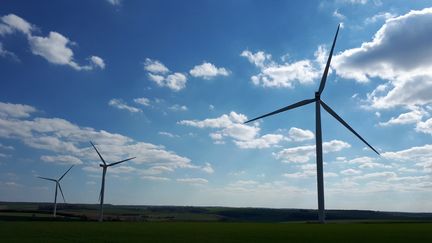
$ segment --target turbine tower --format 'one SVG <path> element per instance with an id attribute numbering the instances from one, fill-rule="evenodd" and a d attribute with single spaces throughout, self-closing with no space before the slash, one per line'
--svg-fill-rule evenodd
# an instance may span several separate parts
<path id="1" fill-rule="evenodd" d="M 102 180 L 101 189 L 99 197 L 100 205 L 100 214 L 99 221 L 102 222 L 103 220 L 103 207 L 104 197 L 105 181 L 105 177 L 107 170 L 107 168 L 113 166 L 127 161 L 135 158 L 137 157 L 134 157 L 130 158 L 116 162 L 108 164 L 105 161 L 102 156 L 97 149 L 94 144 L 90 141 L 90 143 L 96 151 L 98 155 L 103 163 L 104 164 L 99 164 L 100 168 L 101 166 L 103 170 L 102 176 Z"/>
<path id="2" fill-rule="evenodd" d="M 315 92 L 315 97 L 311 99 L 306 99 L 277 110 L 258 117 L 247 121 L 246 120 L 245 124 L 262 118 L 280 113 L 315 102 L 316 116 L 316 130 L 315 134 L 316 140 L 316 157 L 317 177 L 317 181 L 319 221 L 321 223 L 325 223 L 324 189 L 323 166 L 322 136 L 321 127 L 321 106 L 331 115 L 375 152 L 379 155 L 379 152 L 375 149 L 365 140 L 346 122 L 321 99 L 321 95 L 324 89 L 334 49 L 340 26 L 339 24 L 336 32 L 331 49 L 324 71 L 320 84 L 319 88 L 317 92 Z"/>
<path id="3" fill-rule="evenodd" d="M 55 182 L 56 183 L 55 192 L 54 205 L 53 216 L 56 217 L 57 205 L 57 193 L 59 188 L 61 193 L 61 194 L 64 201 L 66 203 L 64 195 L 61 187 L 60 182 L 65 175 L 71 170 L 74 165 L 72 165 L 59 179 L 55 179 L 44 177 L 42 177 L 38 176 L 38 178 Z"/>

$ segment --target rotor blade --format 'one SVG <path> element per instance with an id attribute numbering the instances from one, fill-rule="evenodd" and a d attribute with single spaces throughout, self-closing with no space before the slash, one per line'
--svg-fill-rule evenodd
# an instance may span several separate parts
<path id="1" fill-rule="evenodd" d="M 247 121 L 245 122 L 244 123 L 244 124 L 260 119 L 269 116 L 282 112 L 299 107 L 313 102 L 317 100 L 315 98 L 313 99 L 309 99 L 301 101 L 285 107 L 269 113 L 258 117 Z"/>
<path id="2" fill-rule="evenodd" d="M 106 164 L 106 162 L 105 161 L 97 149 L 94 144 L 90 141 L 91 144 L 96 151 L 100 158 L 104 164 L 105 166 Z"/>
<path id="3" fill-rule="evenodd" d="M 38 178 L 51 181 L 56 182 L 56 180 L 54 179 L 43 177 L 38 176 Z"/>
<path id="4" fill-rule="evenodd" d="M 59 181 L 71 170 L 74 165 L 73 165 L 57 180 Z"/>
<path id="5" fill-rule="evenodd" d="M 110 164 L 107 166 L 111 166 L 125 162 L 136 158 L 137 157 L 133 157 L 131 158 L 130 158 L 116 162 Z"/>
<path id="6" fill-rule="evenodd" d="M 326 81 L 330 65 L 334 49 L 335 45 L 339 30 L 340 26 L 340 24 L 339 24 L 335 35 L 331 50 L 329 54 L 329 56 L 324 71 L 320 84 L 319 88 L 318 93 L 321 94 L 325 86 Z"/>
<path id="7" fill-rule="evenodd" d="M 62 191 L 62 189 L 60 183 L 58 183 L 58 186 L 59 188 L 64 201 L 66 203 L 64 195 Z"/>
<path id="8" fill-rule="evenodd" d="M 379 155 L 381 154 L 375 149 L 365 140 L 352 128 L 338 115 L 327 105 L 321 100 L 320 102 L 324 109 L 330 114 L 337 120 L 341 123 L 349 130 L 353 133 L 370 148 L 376 153 Z"/>

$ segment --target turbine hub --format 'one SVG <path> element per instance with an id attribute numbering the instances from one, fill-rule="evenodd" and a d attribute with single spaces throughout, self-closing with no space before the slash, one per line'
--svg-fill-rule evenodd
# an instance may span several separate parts
<path id="1" fill-rule="evenodd" d="M 320 100 L 320 93 L 319 92 L 315 92 L 315 98 L 318 100 Z"/>

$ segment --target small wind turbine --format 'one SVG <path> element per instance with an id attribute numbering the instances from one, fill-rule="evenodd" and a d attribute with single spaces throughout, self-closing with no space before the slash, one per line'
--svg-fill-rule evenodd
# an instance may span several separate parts
<path id="1" fill-rule="evenodd" d="M 60 182 L 65 175 L 71 170 L 74 165 L 72 165 L 59 179 L 55 179 L 44 177 L 42 177 L 38 176 L 38 178 L 55 182 L 56 183 L 55 192 L 54 207 L 53 216 L 56 217 L 57 205 L 57 192 L 59 188 L 61 193 L 61 194 L 64 201 L 66 203 L 64 195 L 61 187 Z"/>
<path id="2" fill-rule="evenodd" d="M 94 144 L 90 141 L 90 143 L 96 151 L 98 155 L 103 163 L 104 164 L 99 164 L 103 169 L 102 178 L 102 182 L 101 189 L 99 197 L 100 205 L 100 214 L 99 221 L 103 222 L 103 208 L 104 196 L 105 182 L 105 178 L 106 172 L 108 167 L 116 165 L 127 161 L 135 158 L 137 157 L 134 157 L 130 158 L 116 162 L 108 164 L 105 161 L 102 156 L 97 149 Z"/>
<path id="3" fill-rule="evenodd" d="M 328 73 L 331 60 L 337 37 L 339 30 L 340 24 L 337 29 L 331 49 L 318 90 L 315 94 L 315 98 L 303 100 L 285 107 L 269 113 L 250 120 L 244 123 L 248 123 L 262 118 L 280 113 L 289 110 L 309 104 L 315 102 L 316 114 L 316 156 L 317 178 L 318 204 L 319 218 L 319 222 L 325 223 L 324 189 L 323 166 L 322 138 L 321 125 L 321 117 L 320 108 L 321 106 L 331 115 L 355 135 L 377 154 L 379 155 L 379 152 L 375 149 L 365 140 L 335 112 L 326 104 L 322 101 L 320 96 L 324 89 Z"/>

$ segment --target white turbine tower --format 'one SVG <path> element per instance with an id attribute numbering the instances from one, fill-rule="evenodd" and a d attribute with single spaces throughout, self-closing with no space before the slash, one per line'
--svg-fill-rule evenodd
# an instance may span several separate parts
<path id="1" fill-rule="evenodd" d="M 315 98 L 303 100 L 272 112 L 266 114 L 250 120 L 244 123 L 248 123 L 262 118 L 280 113 L 289 110 L 302 106 L 315 102 L 316 114 L 316 156 L 317 178 L 318 204 L 319 218 L 319 222 L 325 223 L 324 189 L 323 166 L 322 136 L 321 127 L 321 106 L 331 115 L 355 135 L 362 141 L 370 148 L 379 155 L 378 151 L 375 149 L 368 143 L 335 112 L 326 104 L 321 99 L 321 94 L 324 89 L 327 77 L 332 56 L 340 26 L 340 24 L 337 29 L 331 49 L 318 90 L 315 94 Z"/>
<path id="2" fill-rule="evenodd" d="M 65 175 L 71 170 L 74 165 L 72 165 L 59 179 L 55 179 L 44 177 L 42 177 L 38 176 L 38 178 L 55 182 L 56 183 L 55 192 L 54 205 L 53 216 L 56 217 L 57 205 L 57 193 L 59 188 L 64 202 L 66 202 L 65 199 L 60 183 L 60 182 Z"/>
<path id="3" fill-rule="evenodd" d="M 108 164 L 105 161 L 102 156 L 99 152 L 94 144 L 90 141 L 90 143 L 96 151 L 98 155 L 103 163 L 104 164 L 99 164 L 100 168 L 101 166 L 103 170 L 102 176 L 102 180 L 101 189 L 99 197 L 100 205 L 100 214 L 99 221 L 102 222 L 103 220 L 103 207 L 104 197 L 105 181 L 105 177 L 107 170 L 107 168 L 113 166 L 130 160 L 136 158 L 136 157 L 129 158 L 127 159 L 112 163 Z"/>

